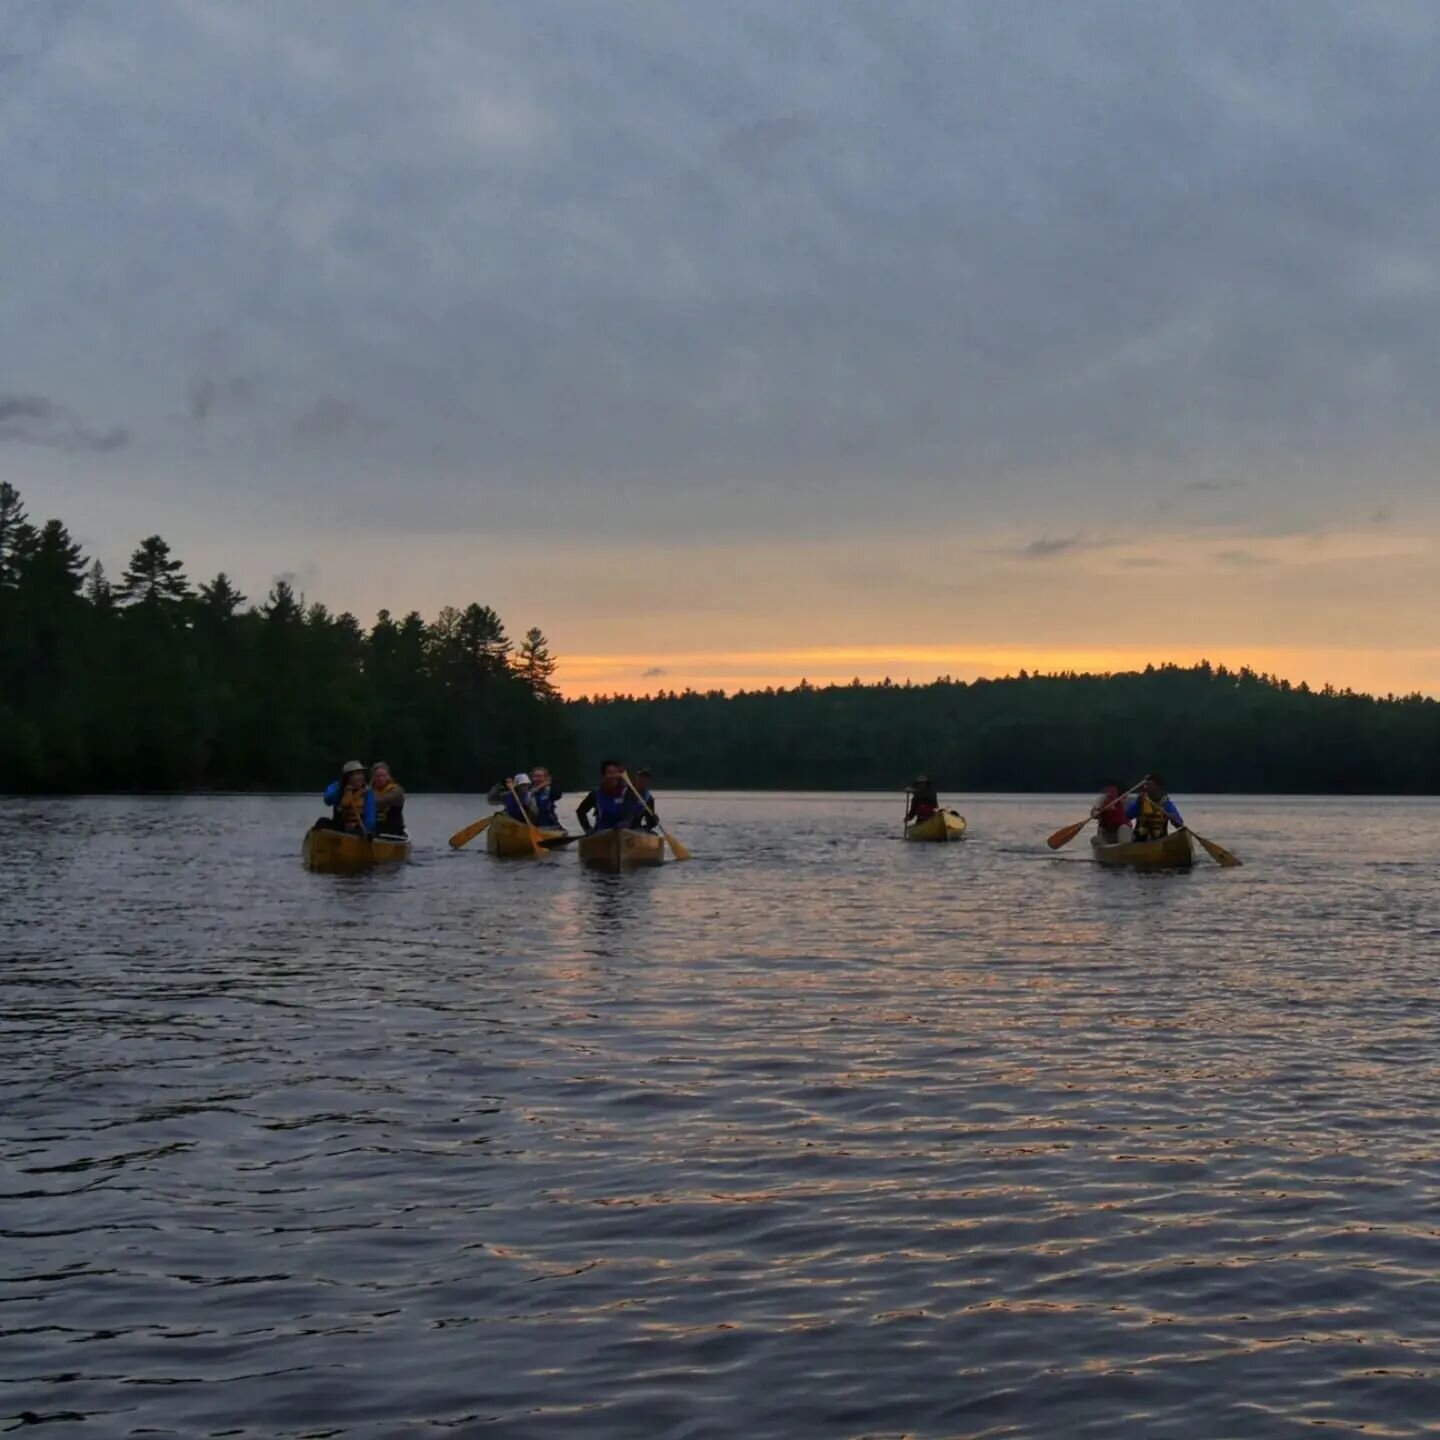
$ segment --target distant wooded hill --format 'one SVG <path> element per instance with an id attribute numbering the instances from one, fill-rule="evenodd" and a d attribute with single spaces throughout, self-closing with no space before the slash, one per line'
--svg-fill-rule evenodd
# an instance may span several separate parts
<path id="1" fill-rule="evenodd" d="M 1089 791 L 1108 777 L 1127 785 L 1150 770 L 1163 773 L 1177 792 L 1440 794 L 1440 702 L 1419 696 L 1377 698 L 1328 688 L 1317 691 L 1245 669 L 1233 671 L 1203 663 L 1190 669 L 1166 665 L 1135 673 L 1033 675 L 969 682 L 809 686 L 734 694 L 692 692 L 576 701 L 565 706 L 591 770 L 607 754 L 654 767 L 657 787 L 897 788 L 920 772 L 932 776 L 944 791 Z"/>

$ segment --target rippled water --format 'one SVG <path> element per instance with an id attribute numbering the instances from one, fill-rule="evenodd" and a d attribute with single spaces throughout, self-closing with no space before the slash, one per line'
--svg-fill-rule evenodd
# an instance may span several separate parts
<path id="1" fill-rule="evenodd" d="M 275 798 L 20 803 L 4 833 L 0 990 L 0 1426 L 99 1436 L 1282 1436 L 1330 1429 L 1386 1437 L 1440 1432 L 1440 1004 L 1440 804 L 1197 800 L 1185 806 L 1198 829 L 1242 854 L 1246 868 L 1139 877 L 1092 866 L 1082 839 L 1056 857 L 1041 842 L 1086 807 L 1072 798 L 963 801 L 973 838 L 950 848 L 900 844 L 894 799 L 676 796 L 665 811 L 695 862 L 621 877 L 582 872 L 572 854 L 508 864 L 443 841 L 479 811 L 460 796 L 413 799 L 414 863 L 353 879 L 304 873 L 297 850 L 313 801 Z"/>

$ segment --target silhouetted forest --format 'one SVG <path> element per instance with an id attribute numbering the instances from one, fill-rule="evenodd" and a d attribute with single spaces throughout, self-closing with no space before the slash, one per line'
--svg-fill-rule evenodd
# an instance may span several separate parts
<path id="1" fill-rule="evenodd" d="M 1373 698 L 1205 664 L 1114 675 L 1030 675 L 965 683 L 845 685 L 561 701 L 553 689 L 554 660 L 539 629 L 513 646 L 497 613 L 481 604 L 445 609 L 432 621 L 381 612 L 372 628 L 304 601 L 282 580 L 253 606 L 223 574 L 196 586 L 161 536 L 144 539 L 113 584 L 56 519 L 33 526 L 14 487 L 0 485 L 0 787 L 12 791 L 240 789 L 320 789 L 345 758 L 388 759 L 408 789 L 484 790 L 500 776 L 543 759 L 567 789 L 578 788 L 607 753 L 654 767 L 657 787 L 896 789 L 923 770 L 946 791 L 1093 789 L 1108 776 L 1127 784 L 1151 769 L 1164 772 L 1177 792 L 1440 793 L 1440 702 L 1418 696 Z"/>
<path id="2" fill-rule="evenodd" d="M 33 526 L 14 487 L 0 485 L 0 789 L 37 792 L 215 788 L 320 790 L 346 758 L 387 759 L 407 789 L 484 789 L 498 777 L 542 757 L 562 774 L 576 772 L 578 756 L 565 712 L 550 683 L 555 666 L 543 634 L 534 629 L 514 648 L 496 612 L 480 604 L 445 609 L 429 624 L 414 612 L 397 620 L 383 610 L 368 632 L 353 616 L 306 603 L 282 580 L 255 606 L 222 574 L 196 587 L 161 536 L 145 538 L 113 585 L 98 562 L 88 562 L 60 520 Z"/>
<path id="3" fill-rule="evenodd" d="M 1203 665 L 1110 675 L 1030 675 L 966 683 L 944 679 L 927 684 L 809 686 L 758 692 L 666 694 L 652 699 L 619 697 L 572 703 L 566 708 L 579 730 L 587 764 L 610 752 L 652 764 L 658 789 L 680 786 L 745 788 L 894 789 L 923 771 L 947 791 L 1090 791 L 1108 777 L 1127 785 L 1151 770 L 1163 773 L 1176 792 L 1440 793 L 1440 702 L 1418 696 L 1376 698 L 1328 688 L 1320 692 L 1255 672 Z"/>

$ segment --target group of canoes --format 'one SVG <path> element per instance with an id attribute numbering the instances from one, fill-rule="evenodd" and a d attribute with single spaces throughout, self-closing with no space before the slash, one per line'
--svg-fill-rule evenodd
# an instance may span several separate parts
<path id="1" fill-rule="evenodd" d="M 690 858 L 684 847 L 660 824 L 649 770 L 638 770 L 634 780 L 619 761 L 603 761 L 599 784 L 586 794 L 575 811 L 581 834 L 566 831 L 556 807 L 563 795 L 545 766 L 511 776 L 493 787 L 486 798 L 500 809 L 457 832 L 449 841 L 457 849 L 484 833 L 488 853 L 502 859 L 538 856 L 575 844 L 583 864 L 610 870 L 663 863 L 667 846 L 677 860 Z M 1056 831 L 1047 841 L 1052 850 L 1061 848 L 1094 821 L 1098 829 L 1091 841 L 1093 858 L 1102 865 L 1150 869 L 1188 868 L 1194 861 L 1193 840 L 1222 865 L 1240 864 L 1229 852 L 1189 830 L 1159 776 L 1152 774 L 1128 790 L 1108 782 L 1085 819 Z M 316 822 L 304 839 L 303 858 L 313 870 L 348 871 L 408 859 L 411 845 L 404 827 L 404 793 L 382 761 L 372 766 L 368 779 L 361 763 L 351 760 L 323 794 L 332 814 Z M 944 843 L 962 840 L 968 831 L 964 816 L 941 806 L 934 782 L 922 775 L 908 789 L 903 834 L 906 841 Z"/>
<path id="2" fill-rule="evenodd" d="M 677 859 L 689 859 L 688 852 L 660 825 L 649 769 L 640 769 L 633 780 L 620 762 L 609 759 L 602 764 L 600 782 L 585 795 L 575 813 L 582 832 L 578 835 L 565 831 L 556 808 L 563 794 L 544 765 L 506 779 L 492 788 L 486 799 L 502 808 L 451 836 L 451 846 L 458 849 L 483 832 L 488 853 L 505 859 L 541 855 L 576 842 L 581 863 L 611 870 L 662 863 L 667 845 Z M 410 842 L 403 819 L 404 794 L 383 762 L 372 765 L 368 779 L 363 764 L 350 760 L 322 796 L 332 813 L 316 821 L 304 838 L 301 856 L 311 870 L 356 871 L 409 858 Z"/>

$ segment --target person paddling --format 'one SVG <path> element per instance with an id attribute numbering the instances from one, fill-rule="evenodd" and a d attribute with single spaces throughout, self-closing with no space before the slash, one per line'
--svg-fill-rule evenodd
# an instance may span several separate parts
<path id="1" fill-rule="evenodd" d="M 550 770 L 543 766 L 534 766 L 531 772 L 531 799 L 535 808 L 536 824 L 544 828 L 563 829 L 556 808 L 557 803 L 563 798 L 563 792 L 553 781 Z"/>
<path id="2" fill-rule="evenodd" d="M 577 818 L 585 833 L 622 828 L 635 828 L 641 810 L 626 784 L 623 763 L 611 759 L 601 762 L 601 783 L 584 797 L 576 811 Z"/>
<path id="3" fill-rule="evenodd" d="M 638 819 L 638 826 L 652 832 L 659 826 L 658 812 L 652 790 L 653 772 L 648 768 L 640 768 L 635 774 L 634 783 L 645 808 L 641 810 Z"/>
<path id="4" fill-rule="evenodd" d="M 928 776 L 920 775 L 911 784 L 909 803 L 905 817 L 905 824 L 917 823 L 933 817 L 939 809 L 938 791 L 934 783 Z"/>
<path id="5" fill-rule="evenodd" d="M 1117 782 L 1111 780 L 1106 782 L 1099 796 L 1092 807 L 1091 814 L 1098 822 L 1098 832 L 1101 842 L 1108 845 L 1119 843 L 1130 836 L 1121 834 L 1122 827 L 1127 826 L 1126 799 Z"/>
<path id="6" fill-rule="evenodd" d="M 377 833 L 389 836 L 403 837 L 407 834 L 404 821 L 405 792 L 395 780 L 387 763 L 383 761 L 375 761 L 371 767 L 370 790 L 375 809 L 375 826 Z"/>
<path id="7" fill-rule="evenodd" d="M 340 779 L 330 783 L 323 795 L 323 802 L 332 806 L 332 814 L 328 827 L 356 833 L 374 834 L 376 814 L 374 795 L 367 785 L 364 766 L 355 759 L 343 764 Z"/>
<path id="8" fill-rule="evenodd" d="M 1169 797 L 1163 777 L 1157 774 L 1150 774 L 1138 791 L 1126 801 L 1125 816 L 1133 825 L 1136 842 L 1161 840 L 1166 836 L 1172 823 L 1179 829 L 1185 828 L 1185 823 L 1173 801 Z"/>
<path id="9" fill-rule="evenodd" d="M 522 771 L 510 781 L 504 793 L 503 804 L 505 812 L 512 819 L 524 824 L 538 824 L 537 811 L 532 795 L 531 777 Z"/>

